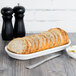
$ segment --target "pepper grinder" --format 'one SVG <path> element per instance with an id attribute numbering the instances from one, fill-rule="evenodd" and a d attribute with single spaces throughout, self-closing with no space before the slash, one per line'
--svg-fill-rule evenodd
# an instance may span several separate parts
<path id="1" fill-rule="evenodd" d="M 14 31 L 14 37 L 21 37 L 25 36 L 26 33 L 25 30 L 23 19 L 25 10 L 26 9 L 22 6 L 15 6 L 13 9 L 13 10 L 15 14 L 15 18 Z"/>
<path id="2" fill-rule="evenodd" d="M 12 19 L 13 9 L 9 7 L 5 7 L 1 9 L 1 13 L 3 16 L 2 15 L 3 20 L 2 33 L 1 33 L 3 41 L 4 40 L 9 40 L 13 39 L 13 30 Z"/>

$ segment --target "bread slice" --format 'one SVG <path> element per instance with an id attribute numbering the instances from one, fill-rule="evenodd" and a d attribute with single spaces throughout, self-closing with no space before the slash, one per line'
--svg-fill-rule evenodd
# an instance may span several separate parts
<path id="1" fill-rule="evenodd" d="M 44 43 L 43 37 L 39 34 L 35 34 L 35 37 L 37 37 L 39 41 L 39 47 L 37 51 L 41 51 L 43 49 Z"/>
<path id="2" fill-rule="evenodd" d="M 47 43 L 47 39 L 44 35 L 40 34 L 42 36 L 44 44 L 43 43 L 43 47 L 42 50 L 46 49 Z"/>
<path id="3" fill-rule="evenodd" d="M 63 31 L 65 38 L 65 43 L 66 45 L 69 41 L 69 38 L 67 32 L 60 28 L 58 29 L 61 29 Z"/>
<path id="4" fill-rule="evenodd" d="M 33 39 L 29 36 L 27 36 L 23 38 L 25 39 L 31 43 L 31 45 L 29 49 L 28 48 L 29 53 L 33 53 L 34 51 L 35 49 L 36 51 L 35 47 L 35 43 Z"/>
<path id="5" fill-rule="evenodd" d="M 40 34 L 44 36 L 47 38 L 47 43 L 45 49 L 47 49 L 51 46 L 52 42 L 51 41 L 50 36 L 43 32 L 43 33 Z"/>
<path id="6" fill-rule="evenodd" d="M 27 52 L 28 50 L 27 54 L 30 54 L 31 52 L 32 44 L 28 38 L 23 37 L 23 40 L 24 38 L 27 42 L 28 45 Z"/>
<path id="7" fill-rule="evenodd" d="M 28 53 L 27 52 L 27 45 L 28 47 L 27 42 L 25 39 L 21 38 L 17 38 L 15 39 L 14 39 L 10 42 L 9 43 L 7 47 L 8 50 L 15 53 L 20 54 Z"/>
<path id="8" fill-rule="evenodd" d="M 52 32 L 50 32 L 50 37 L 53 41 L 53 47 L 51 48 L 56 47 L 56 37 L 54 33 Z"/>
<path id="9" fill-rule="evenodd" d="M 57 28 L 59 31 L 60 29 L 60 31 L 63 35 L 64 41 L 64 45 L 66 42 L 66 38 L 65 34 L 63 30 L 59 28 Z"/>
<path id="10" fill-rule="evenodd" d="M 56 33 L 57 39 L 57 43 L 58 45 L 56 46 L 60 46 L 61 40 L 61 39 L 58 33 L 54 31 L 55 35 Z"/>
<path id="11" fill-rule="evenodd" d="M 35 52 L 38 50 L 39 46 L 39 39 L 34 35 L 29 36 L 34 40 L 35 44 Z"/>
<path id="12" fill-rule="evenodd" d="M 55 47 L 59 46 L 60 42 L 60 38 L 58 34 L 54 31 L 55 32 L 52 31 L 49 31 L 49 32 L 54 34 L 52 35 L 54 35 L 56 40 L 55 45 Z"/>

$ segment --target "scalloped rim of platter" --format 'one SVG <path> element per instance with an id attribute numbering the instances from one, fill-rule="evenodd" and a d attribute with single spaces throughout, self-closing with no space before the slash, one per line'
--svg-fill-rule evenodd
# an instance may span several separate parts
<path id="1" fill-rule="evenodd" d="M 7 48 L 7 46 L 5 46 L 5 50 L 8 55 L 13 58 L 21 60 L 26 60 L 35 58 L 46 55 L 57 52 L 61 51 L 68 47 L 71 43 L 71 40 L 69 40 L 69 43 L 64 45 L 53 48 L 42 51 L 30 54 L 16 54 L 12 52 L 10 52 Z"/>

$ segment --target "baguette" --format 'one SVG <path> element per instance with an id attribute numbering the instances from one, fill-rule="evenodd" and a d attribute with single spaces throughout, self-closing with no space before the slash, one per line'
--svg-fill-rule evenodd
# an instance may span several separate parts
<path id="1" fill-rule="evenodd" d="M 19 54 L 29 54 L 34 53 L 39 51 L 43 51 L 43 50 L 56 47 L 64 45 L 68 43 L 69 42 L 69 38 L 67 33 L 65 33 L 67 32 L 60 28 L 51 28 L 53 29 L 49 29 L 48 31 L 43 32 L 39 34 L 36 34 L 27 36 L 20 38 L 13 39 L 12 42 L 11 40 L 7 46 L 7 49 L 12 52 Z"/>

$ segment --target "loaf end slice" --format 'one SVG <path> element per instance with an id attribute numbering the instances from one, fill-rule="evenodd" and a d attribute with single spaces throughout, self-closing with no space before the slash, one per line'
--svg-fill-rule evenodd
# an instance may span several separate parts
<path id="1" fill-rule="evenodd" d="M 14 39 L 10 42 L 9 43 L 7 46 L 7 49 L 12 52 L 19 54 L 26 54 L 27 50 L 27 41 L 22 38 L 18 38 Z"/>

